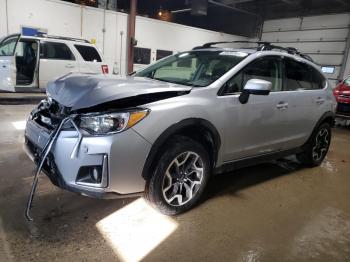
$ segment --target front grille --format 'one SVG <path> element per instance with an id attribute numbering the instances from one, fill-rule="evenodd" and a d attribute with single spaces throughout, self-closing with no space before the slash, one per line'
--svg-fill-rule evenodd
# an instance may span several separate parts
<path id="1" fill-rule="evenodd" d="M 338 103 L 337 108 L 337 113 L 346 114 L 350 114 L 350 104 Z"/>
<path id="2" fill-rule="evenodd" d="M 33 118 L 37 124 L 44 127 L 50 131 L 54 129 L 59 125 L 63 118 L 65 118 L 69 113 L 70 112 L 70 108 L 65 107 L 54 100 L 49 104 L 48 102 L 47 102 L 42 105 L 37 111 L 34 115 Z"/>

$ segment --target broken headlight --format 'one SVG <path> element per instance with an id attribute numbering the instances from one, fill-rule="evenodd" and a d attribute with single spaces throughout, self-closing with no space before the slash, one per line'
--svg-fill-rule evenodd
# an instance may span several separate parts
<path id="1" fill-rule="evenodd" d="M 97 114 L 92 114 L 84 115 L 80 116 L 79 121 L 79 128 L 83 129 L 92 134 L 101 135 L 118 133 L 123 131 L 133 126 L 147 116 L 150 110 L 140 110 L 132 111 L 128 112 L 108 113 L 96 115 Z"/>

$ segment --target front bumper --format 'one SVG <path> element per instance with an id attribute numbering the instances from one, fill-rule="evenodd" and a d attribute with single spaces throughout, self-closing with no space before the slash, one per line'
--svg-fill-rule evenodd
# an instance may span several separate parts
<path id="1" fill-rule="evenodd" d="M 43 170 L 50 179 L 54 185 L 66 190 L 98 198 L 116 198 L 137 195 L 144 191 L 145 181 L 142 177 L 142 170 L 148 154 L 152 145 L 148 142 L 132 129 L 129 129 L 118 134 L 106 136 L 93 136 L 87 135 L 82 137 L 80 144 L 79 141 L 79 132 L 75 130 L 62 130 L 59 134 L 56 141 L 53 146 L 43 167 Z M 25 150 L 31 159 L 37 164 L 38 158 L 50 135 L 50 131 L 33 120 L 28 119 L 25 132 Z M 89 166 L 103 166 L 106 170 L 106 184 L 100 187 L 99 186 L 83 185 L 77 181 L 78 174 L 80 169 Z M 75 149 L 77 153 L 73 153 Z"/>

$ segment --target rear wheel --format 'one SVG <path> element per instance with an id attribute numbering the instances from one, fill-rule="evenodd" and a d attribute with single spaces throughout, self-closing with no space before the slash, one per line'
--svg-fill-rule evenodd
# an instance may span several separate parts
<path id="1" fill-rule="evenodd" d="M 331 128 L 329 123 L 322 123 L 318 128 L 313 134 L 310 140 L 307 144 L 304 151 L 297 155 L 297 159 L 303 164 L 312 167 L 320 165 L 324 159 L 328 151 L 330 145 L 331 139 Z"/>
<path id="2" fill-rule="evenodd" d="M 193 207 L 198 203 L 207 183 L 210 173 L 210 162 L 208 154 L 202 145 L 195 141 L 186 137 L 177 137 L 168 144 L 167 148 L 162 154 L 150 179 L 147 181 L 145 193 L 146 199 L 157 209 L 162 213 L 168 215 L 173 215 L 181 213 Z"/>

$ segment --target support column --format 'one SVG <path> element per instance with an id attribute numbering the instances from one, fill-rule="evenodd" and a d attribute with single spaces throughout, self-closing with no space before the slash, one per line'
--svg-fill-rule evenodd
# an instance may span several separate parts
<path id="1" fill-rule="evenodd" d="M 343 80 L 350 72 L 350 35 L 350 28 L 347 30 L 349 30 L 348 32 L 346 45 L 343 56 L 342 63 L 339 73 L 338 80 Z"/>
<path id="2" fill-rule="evenodd" d="M 130 0 L 130 12 L 128 22 L 128 36 L 127 40 L 128 46 L 128 73 L 134 72 L 133 71 L 133 67 L 134 53 L 133 46 L 134 48 L 135 36 L 135 26 L 136 18 L 137 4 L 137 0 Z"/>

